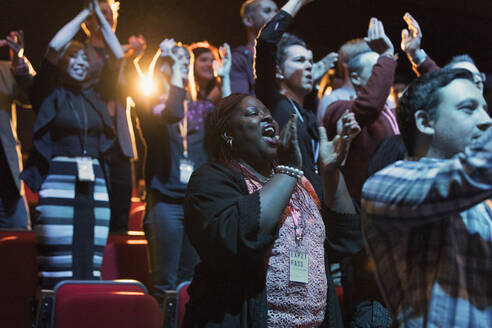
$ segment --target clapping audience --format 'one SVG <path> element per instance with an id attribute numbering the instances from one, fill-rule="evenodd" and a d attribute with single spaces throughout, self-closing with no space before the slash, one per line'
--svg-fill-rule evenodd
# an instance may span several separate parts
<path id="1" fill-rule="evenodd" d="M 141 108 L 138 113 L 142 126 L 144 136 L 147 141 L 146 183 L 147 187 L 147 204 L 144 224 L 144 228 L 149 247 L 152 272 L 152 294 L 162 303 L 165 290 L 175 289 L 180 282 L 192 279 L 194 267 L 199 260 L 184 231 L 183 203 L 188 182 L 193 171 L 205 163 L 208 157 L 203 145 L 207 117 L 214 111 L 216 98 L 230 93 L 229 71 L 231 66 L 230 49 L 226 43 L 220 50 L 222 57 L 220 64 L 216 62 L 213 53 L 216 49 L 207 43 L 202 42 L 188 47 L 177 43 L 172 39 L 165 39 L 160 46 L 160 56 L 156 63 L 155 77 L 163 87 L 149 106 Z"/>
<path id="2" fill-rule="evenodd" d="M 115 35 L 119 3 L 112 0 L 92 0 L 52 38 L 37 74 L 24 54 L 24 32 L 14 31 L 0 41 L 0 47 L 9 47 L 10 61 L 0 62 L 0 170 L 4 178 L 0 193 L 0 229 L 33 229 L 36 239 L 40 288 L 51 289 L 63 279 L 98 280 L 108 232 L 126 233 L 132 190 L 131 160 L 136 160 L 135 137 L 131 116 L 137 117 L 146 146 L 145 167 L 146 208 L 143 223 L 150 259 L 151 293 L 159 303 L 182 282 L 191 281 L 184 327 L 489 327 L 492 321 L 492 236 L 492 161 L 490 139 L 492 120 L 487 112 L 490 99 L 490 83 L 469 54 L 454 55 L 442 68 L 422 49 L 423 28 L 412 14 L 404 13 L 400 47 L 416 73 L 415 80 L 395 79 L 398 62 L 402 64 L 381 20 L 371 17 L 366 37 L 346 41 L 336 53 L 329 53 L 315 64 L 313 52 L 301 38 L 288 32 L 295 15 L 315 0 L 286 0 L 280 10 L 272 0 L 247 0 L 242 3 L 240 14 L 248 42 L 232 50 L 227 43 L 218 49 L 206 41 L 185 45 L 169 37 L 163 40 L 147 70 L 138 63 L 148 45 L 143 35 L 131 35 L 123 46 Z M 30 109 L 37 115 L 32 134 L 34 144 L 24 165 L 20 159 L 14 103 Z M 40 197 L 31 222 L 24 197 L 24 183 Z M 311 109 L 306 100 L 322 77 L 324 86 Z M 143 91 L 132 86 L 137 71 L 146 82 L 156 84 Z M 332 275 L 331 265 L 342 262 L 342 282 Z M 74 40 L 82 27 L 87 37 L 84 43 Z M 341 305 L 335 289 L 343 287 L 345 301 Z"/>

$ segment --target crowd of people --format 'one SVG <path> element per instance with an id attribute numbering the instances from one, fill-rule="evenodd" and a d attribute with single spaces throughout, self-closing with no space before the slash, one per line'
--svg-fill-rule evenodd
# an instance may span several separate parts
<path id="1" fill-rule="evenodd" d="M 115 35 L 119 4 L 111 0 L 92 0 L 51 39 L 42 63 L 35 70 L 25 55 L 23 31 L 12 31 L 0 44 L 10 48 L 10 61 L 0 62 L 0 168 L 4 183 L 0 189 L 0 228 L 35 230 L 40 287 L 48 290 L 64 279 L 98 280 L 108 232 L 126 232 L 134 181 L 131 162 L 137 159 L 133 115 L 145 144 L 144 169 L 146 211 L 143 222 L 150 257 L 152 284 L 151 293 L 161 305 L 166 291 L 175 289 L 181 281 L 191 281 L 184 325 L 190 327 L 488 327 L 492 326 L 492 205 L 492 124 L 486 101 L 491 86 L 469 55 L 458 55 L 441 68 L 421 47 L 422 31 L 416 19 L 406 12 L 401 40 L 390 40 L 381 21 L 371 17 L 368 30 L 315 63 L 309 46 L 299 37 L 287 32 L 298 11 L 315 0 L 287 0 L 280 10 L 273 0 L 246 0 L 240 12 L 248 43 L 231 50 L 227 43 L 217 48 L 205 41 L 186 45 L 169 38 L 163 40 L 147 72 L 159 87 L 148 97 L 130 83 L 135 72 L 143 72 L 138 63 L 147 47 L 144 36 L 131 36 L 123 46 Z M 20 155 L 14 103 L 34 110 L 33 146 L 24 164 Z M 417 76 L 407 85 L 395 79 L 396 66 L 407 61 L 394 53 L 397 41 Z M 40 196 L 35 210 L 28 210 L 23 183 Z M 82 27 L 87 37 L 83 43 L 74 39 Z M 343 305 L 336 294 L 336 286 L 344 286 Z"/>

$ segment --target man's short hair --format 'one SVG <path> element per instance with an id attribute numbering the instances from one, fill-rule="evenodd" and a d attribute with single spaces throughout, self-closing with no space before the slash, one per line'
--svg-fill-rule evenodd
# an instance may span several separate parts
<path id="1" fill-rule="evenodd" d="M 291 46 L 296 45 L 303 46 L 301 47 L 307 48 L 307 46 L 305 42 L 298 37 L 292 34 L 288 33 L 284 33 L 281 39 L 277 45 L 276 60 L 277 65 L 281 65 L 286 59 L 286 49 Z"/>
<path id="2" fill-rule="evenodd" d="M 347 41 L 338 50 L 339 57 L 336 68 L 340 76 L 344 77 L 344 73 L 343 64 L 348 65 L 349 61 L 355 57 L 363 53 L 367 52 L 371 50 L 366 41 L 362 38 L 358 38 Z"/>
<path id="3" fill-rule="evenodd" d="M 365 54 L 371 52 L 370 50 L 362 53 L 360 53 L 354 57 L 349 61 L 347 67 L 348 65 L 349 74 L 351 74 L 355 72 L 358 73 L 360 73 L 364 66 L 364 63 L 363 58 Z"/>
<path id="4" fill-rule="evenodd" d="M 414 154 L 415 138 L 417 131 L 415 119 L 415 113 L 420 110 L 426 111 L 431 119 L 435 118 L 436 110 L 441 101 L 438 90 L 448 85 L 453 81 L 457 79 L 466 79 L 474 83 L 472 73 L 465 69 L 446 69 L 444 68 L 439 70 L 425 74 L 411 83 L 400 98 L 398 103 L 397 112 L 398 123 L 402 138 L 410 156 Z"/>
<path id="5" fill-rule="evenodd" d="M 346 64 L 354 57 L 362 53 L 367 52 L 371 50 L 366 41 L 362 38 L 358 38 L 347 41 L 340 47 L 339 51 L 339 61 L 340 61 Z"/>
<path id="6" fill-rule="evenodd" d="M 442 68 L 451 68 L 457 63 L 467 62 L 473 64 L 475 67 L 476 65 L 473 59 L 467 54 L 462 54 L 453 57 L 448 64 L 447 64 Z"/>

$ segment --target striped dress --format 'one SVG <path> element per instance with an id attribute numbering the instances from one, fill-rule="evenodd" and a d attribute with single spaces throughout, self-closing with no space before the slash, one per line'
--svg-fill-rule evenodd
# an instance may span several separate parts
<path id="1" fill-rule="evenodd" d="M 49 173 L 42 185 L 39 194 L 39 205 L 37 209 L 40 214 L 34 229 L 36 234 L 38 249 L 38 263 L 41 288 L 52 288 L 60 281 L 67 279 L 99 279 L 103 253 L 109 230 L 110 212 L 108 194 L 104 177 L 103 171 L 97 159 L 92 159 L 95 178 L 95 182 L 82 182 L 77 180 L 77 168 L 76 157 L 57 156 L 51 159 L 49 167 Z"/>

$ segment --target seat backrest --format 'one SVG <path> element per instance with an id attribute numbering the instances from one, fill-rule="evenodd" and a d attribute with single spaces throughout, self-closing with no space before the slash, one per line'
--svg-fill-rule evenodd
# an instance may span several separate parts
<path id="1" fill-rule="evenodd" d="M 84 327 L 124 328 L 129 327 L 156 328 L 161 327 L 160 309 L 156 301 L 147 292 L 144 286 L 138 281 L 65 281 L 55 286 L 55 298 L 53 308 L 53 328 L 80 328 Z"/>
<path id="2" fill-rule="evenodd" d="M 118 292 L 139 293 L 148 294 L 146 287 L 138 281 L 129 279 L 127 280 L 114 280 L 108 281 L 100 280 L 102 281 L 94 280 L 66 280 L 59 283 L 55 286 L 55 303 L 58 298 L 62 299 L 66 297 L 70 297 L 70 295 L 84 293 L 84 294 L 93 293 L 107 293 Z"/>
<path id="3" fill-rule="evenodd" d="M 190 284 L 190 281 L 185 281 L 180 284 L 177 288 L 177 302 L 176 307 L 177 305 L 176 314 L 176 318 L 177 328 L 181 328 L 183 323 L 185 313 L 186 305 L 189 301 L 190 297 L 188 293 L 188 288 Z"/>
<path id="4" fill-rule="evenodd" d="M 26 327 L 30 326 L 32 301 L 36 294 L 38 284 L 37 273 L 35 234 L 31 231 L 0 230 L 0 297 L 0 327 Z"/>
<path id="5" fill-rule="evenodd" d="M 133 206 L 133 203 L 129 215 L 128 227 L 130 231 L 143 231 L 143 220 L 145 213 L 145 211 L 146 207 L 144 203 L 141 203 L 141 204 Z"/>
<path id="6" fill-rule="evenodd" d="M 126 279 L 134 279 L 140 281 L 148 288 L 150 287 L 150 267 L 148 255 L 148 247 L 146 238 L 142 232 L 131 231 L 126 234 L 116 234 L 110 233 L 104 252 L 103 260 L 101 268 L 101 276 L 103 280 Z"/>

